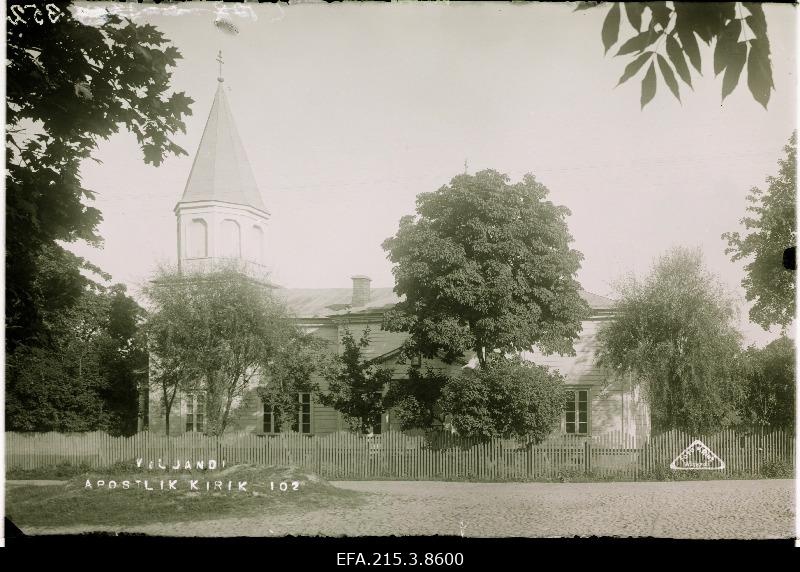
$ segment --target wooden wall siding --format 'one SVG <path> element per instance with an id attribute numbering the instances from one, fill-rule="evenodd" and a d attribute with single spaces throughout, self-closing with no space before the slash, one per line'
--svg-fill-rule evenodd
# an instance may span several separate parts
<path id="1" fill-rule="evenodd" d="M 337 329 L 334 324 L 327 323 L 322 325 L 302 327 L 306 334 L 312 334 L 316 337 L 326 342 L 330 352 L 334 352 L 337 351 L 338 344 Z"/>
<path id="2" fill-rule="evenodd" d="M 590 422 L 591 433 L 595 435 L 615 431 L 624 431 L 628 433 L 641 435 L 647 432 L 644 424 L 647 420 L 646 409 L 642 403 L 634 400 L 630 392 L 625 392 L 618 382 L 613 382 L 604 391 L 599 387 L 586 386 L 591 392 Z M 243 398 L 240 407 L 232 412 L 227 432 L 248 432 L 261 433 L 263 424 L 263 406 L 254 387 Z M 312 433 L 327 434 L 347 429 L 337 411 L 321 404 L 315 398 L 312 402 Z M 149 431 L 155 433 L 164 432 L 164 420 L 163 409 L 157 401 L 151 404 Z M 181 406 L 177 399 L 171 416 L 170 429 L 171 435 L 181 435 L 184 431 L 184 419 Z M 397 422 L 389 411 L 389 423 L 384 425 L 384 429 L 400 430 Z M 323 379 L 317 379 L 323 389 L 327 386 Z M 623 397 L 626 405 L 623 411 Z M 406 366 L 401 366 L 404 372 Z"/>
<path id="3" fill-rule="evenodd" d="M 631 395 L 632 406 L 631 409 L 633 417 L 633 425 L 637 434 L 644 436 L 650 435 L 651 431 L 651 422 L 649 405 L 644 397 L 644 392 L 640 386 L 632 388 Z"/>
<path id="4" fill-rule="evenodd" d="M 617 386 L 607 388 L 602 393 L 596 388 L 592 388 L 591 393 L 590 414 L 591 434 L 598 435 L 613 431 L 622 431 L 623 400 L 623 392 Z"/>
<path id="5" fill-rule="evenodd" d="M 332 408 L 323 405 L 315 401 L 312 406 L 312 431 L 317 434 L 329 434 L 343 429 L 341 426 L 340 414 Z"/>
<path id="6" fill-rule="evenodd" d="M 596 337 L 598 329 L 603 322 L 598 320 L 587 320 L 582 323 L 582 330 L 578 339 L 574 344 L 575 356 L 563 356 L 556 354 L 546 355 L 537 350 L 522 353 L 523 357 L 532 361 L 537 364 L 547 366 L 557 370 L 565 377 L 567 384 L 601 386 L 606 382 L 606 375 L 594 363 L 597 346 L 597 341 Z"/>
<path id="7" fill-rule="evenodd" d="M 603 434 L 614 430 L 641 436 L 649 433 L 649 420 L 643 400 L 631 394 L 623 380 L 608 380 L 606 373 L 594 364 L 597 343 L 596 334 L 603 320 L 586 320 L 576 344 L 574 356 L 544 355 L 539 352 L 524 352 L 523 356 L 537 363 L 556 369 L 565 376 L 567 385 L 590 389 L 591 395 L 590 423 L 592 435 Z M 371 329 L 371 343 L 366 352 L 366 358 L 372 358 L 386 354 L 400 347 L 408 334 L 384 331 L 375 319 L 358 321 L 356 317 L 347 325 L 356 337 L 369 325 Z M 233 412 L 229 431 L 234 432 L 262 432 L 262 406 L 254 390 L 260 381 L 254 376 L 250 391 L 238 409 Z M 312 413 L 312 433 L 327 434 L 346 429 L 339 413 L 315 402 Z M 331 352 L 340 352 L 340 340 L 344 326 L 331 322 L 326 322 L 312 328 L 315 335 L 330 342 L 328 347 Z M 164 432 L 163 414 L 157 395 L 151 394 L 150 432 Z M 410 364 L 400 363 L 397 356 L 391 356 L 381 365 L 394 369 L 394 379 L 403 379 Z M 447 370 L 451 375 L 457 375 L 463 365 L 448 365 L 436 360 L 426 360 L 424 366 Z M 184 432 L 182 416 L 177 411 L 171 418 L 171 435 L 178 435 Z M 318 376 L 313 379 L 323 391 L 327 388 L 327 381 Z M 399 429 L 390 416 L 390 422 L 385 428 Z"/>
<path id="8" fill-rule="evenodd" d="M 247 432 L 261 432 L 263 427 L 263 408 L 262 401 L 253 387 L 250 391 L 243 396 L 239 408 L 235 409 L 231 412 L 230 426 L 235 427 L 238 431 Z"/>
<path id="9" fill-rule="evenodd" d="M 635 402 L 632 398 L 630 392 L 624 392 L 613 384 L 608 391 L 601 393 L 597 390 L 591 394 L 590 424 L 592 436 L 615 431 L 623 431 L 632 435 L 645 436 L 649 431 L 646 414 L 642 415 L 643 404 Z M 245 396 L 242 407 L 233 413 L 227 431 L 232 433 L 241 432 L 261 433 L 263 425 L 263 408 L 257 393 L 253 390 Z M 338 412 L 332 408 L 323 405 L 312 398 L 312 432 L 316 434 L 328 434 L 347 429 Z M 159 433 L 164 431 L 164 418 L 157 403 L 155 409 L 150 412 L 150 432 Z M 184 434 L 184 417 L 174 412 L 171 418 L 171 436 Z M 389 423 L 384 422 L 384 430 L 400 430 L 399 423 L 389 411 Z M 625 420 L 623 428 L 623 418 L 622 401 L 625 395 Z M 153 418 L 155 410 L 159 411 L 158 416 Z M 174 410 L 179 411 L 177 405 Z"/>
<path id="10" fill-rule="evenodd" d="M 356 340 L 359 340 L 364 330 L 369 326 L 370 332 L 369 336 L 370 342 L 368 347 L 364 349 L 363 354 L 366 359 L 373 359 L 399 348 L 408 336 L 408 334 L 399 332 L 390 332 L 381 328 L 380 318 L 378 321 L 362 322 L 352 321 L 346 325 Z M 338 343 L 341 344 L 341 336 L 344 334 L 345 326 L 341 324 L 338 328 Z M 341 345 L 335 349 L 340 350 Z"/>
<path id="11" fill-rule="evenodd" d="M 654 471 L 669 472 L 669 465 L 694 439 L 700 439 L 725 462 L 725 469 L 717 472 L 729 475 L 759 475 L 767 461 L 781 460 L 793 467 L 795 462 L 794 433 L 778 430 L 766 433 L 728 430 L 708 435 L 671 432 L 645 439 L 618 432 L 587 438 L 572 436 L 555 436 L 534 447 L 522 447 L 512 440 L 494 440 L 483 444 L 443 434 L 426 437 L 392 432 L 370 438 L 350 433 L 336 433 L 324 436 L 289 434 L 267 437 L 250 434 L 233 434 L 212 438 L 194 432 L 173 438 L 144 432 L 129 437 L 113 437 L 101 432 L 77 434 L 43 433 L 6 433 L 6 464 L 8 468 L 33 469 L 63 462 L 86 463 L 99 469 L 117 462 L 135 463 L 136 458 L 173 463 L 177 460 L 224 460 L 227 466 L 242 463 L 269 465 L 298 465 L 329 479 L 369 478 L 410 479 L 498 479 L 567 478 L 586 471 L 607 478 L 631 479 L 652 476 Z"/>

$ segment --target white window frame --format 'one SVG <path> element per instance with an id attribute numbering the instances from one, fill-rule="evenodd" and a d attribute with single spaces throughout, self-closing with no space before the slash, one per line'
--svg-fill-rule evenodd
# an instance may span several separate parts
<path id="1" fill-rule="evenodd" d="M 205 431 L 206 417 L 205 396 L 203 392 L 185 395 L 184 400 L 184 406 L 183 427 L 185 433 L 194 432 L 202 433 Z M 198 416 L 201 418 L 198 423 Z"/>
<path id="2" fill-rule="evenodd" d="M 199 260 L 204 259 L 209 257 L 209 224 L 203 217 L 193 217 L 190 218 L 186 236 L 187 240 L 186 249 L 186 258 Z M 203 231 L 202 242 L 202 255 L 197 255 L 199 250 L 198 238 L 195 223 L 201 223 Z"/>
<path id="3" fill-rule="evenodd" d="M 238 260 L 242 258 L 242 231 L 241 224 L 236 220 L 232 218 L 225 218 L 220 222 L 218 230 L 220 237 L 219 243 L 221 250 L 219 253 L 222 258 Z"/>
<path id="4" fill-rule="evenodd" d="M 311 392 L 298 392 L 297 397 L 297 408 L 295 420 L 291 425 L 291 431 L 303 434 L 312 434 L 314 429 L 313 424 L 313 396 Z M 278 425 L 274 406 L 273 406 L 262 400 L 262 410 L 261 433 L 266 435 L 273 434 L 277 434 L 281 432 L 281 427 Z M 271 431 L 267 431 L 265 424 L 267 414 L 271 415 L 270 426 Z M 303 418 L 304 414 L 303 407 L 305 406 L 309 407 L 305 413 L 307 420 L 304 424 Z M 306 402 L 303 401 L 303 396 L 308 396 Z M 303 432 L 304 426 L 308 429 Z"/>
<path id="5" fill-rule="evenodd" d="M 587 387 L 569 387 L 566 391 L 573 394 L 571 402 L 568 397 L 565 404 L 565 410 L 563 420 L 563 433 L 568 435 L 591 436 L 591 390 Z M 585 401 L 586 405 L 585 416 L 585 421 L 581 419 L 580 405 L 582 392 L 586 397 Z M 586 427 L 585 431 L 580 431 L 580 425 L 585 423 Z M 570 412 L 574 414 L 573 421 L 568 420 Z M 573 432 L 569 431 L 570 425 L 573 425 Z M 572 410 L 567 406 L 570 402 L 572 405 Z"/>
<path id="6" fill-rule="evenodd" d="M 313 434 L 313 401 L 311 392 L 298 392 L 298 402 L 297 425 L 297 432 L 303 434 Z M 303 419 L 304 413 L 303 408 L 306 404 L 309 407 L 307 412 L 308 418 L 307 426 L 308 430 L 306 431 L 303 430 L 306 424 Z M 308 396 L 308 401 L 304 403 L 303 396 Z"/>
<path id="7" fill-rule="evenodd" d="M 280 426 L 276 417 L 274 405 L 266 403 L 268 402 L 262 400 L 262 432 L 265 434 L 275 434 L 280 433 Z M 267 430 L 266 423 L 266 415 L 270 416 L 269 430 Z"/>

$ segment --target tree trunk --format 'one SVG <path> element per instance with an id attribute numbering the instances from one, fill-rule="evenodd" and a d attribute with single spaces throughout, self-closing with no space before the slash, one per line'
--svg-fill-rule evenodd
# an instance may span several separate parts
<path id="1" fill-rule="evenodd" d="M 476 356 L 478 360 L 480 369 L 482 369 L 486 366 L 485 346 L 481 345 L 475 348 Z"/>
<path id="2" fill-rule="evenodd" d="M 220 434 L 223 433 L 227 425 L 228 420 L 233 398 L 232 394 L 229 393 L 226 400 L 225 408 L 222 414 L 221 425 L 220 430 Z"/>
<path id="3" fill-rule="evenodd" d="M 165 386 L 162 386 L 165 412 L 165 432 L 168 437 L 170 433 L 170 416 L 172 404 L 172 401 L 167 399 L 167 390 Z"/>
<path id="4" fill-rule="evenodd" d="M 217 436 L 222 435 L 222 405 L 217 376 L 217 372 L 207 372 L 206 377 L 206 402 L 207 434 Z"/>

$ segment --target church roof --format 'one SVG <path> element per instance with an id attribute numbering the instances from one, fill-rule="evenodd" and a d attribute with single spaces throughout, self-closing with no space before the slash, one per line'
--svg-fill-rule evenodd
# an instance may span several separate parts
<path id="1" fill-rule="evenodd" d="M 276 295 L 283 297 L 292 313 L 297 317 L 306 318 L 322 317 L 345 313 L 352 300 L 353 288 L 317 288 L 313 289 L 294 288 L 290 289 L 279 289 L 275 291 Z M 370 300 L 366 305 L 350 310 L 354 312 L 361 312 L 367 310 L 388 309 L 398 302 L 399 298 L 390 286 L 385 288 L 370 288 Z"/>
<path id="2" fill-rule="evenodd" d="M 220 78 L 216 93 L 183 195 L 178 204 L 201 201 L 219 201 L 252 207 L 261 211 L 267 212 L 234 122 L 225 94 L 223 82 Z"/>
<path id="3" fill-rule="evenodd" d="M 372 288 L 370 292 L 370 300 L 366 305 L 355 308 L 349 308 L 352 298 L 352 288 L 344 288 L 292 289 L 282 288 L 275 291 L 277 295 L 283 297 L 292 313 L 299 318 L 317 318 L 347 314 L 348 310 L 354 314 L 364 312 L 388 310 L 400 300 L 391 287 L 384 288 Z M 580 294 L 587 302 L 592 310 L 597 311 L 609 310 L 613 308 L 614 300 L 580 289 Z"/>

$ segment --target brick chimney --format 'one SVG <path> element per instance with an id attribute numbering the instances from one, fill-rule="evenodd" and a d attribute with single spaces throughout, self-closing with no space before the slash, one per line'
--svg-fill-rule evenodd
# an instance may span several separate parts
<path id="1" fill-rule="evenodd" d="M 370 301 L 370 286 L 371 280 L 368 276 L 360 275 L 356 275 L 351 277 L 353 285 L 352 296 L 352 308 L 364 306 Z"/>

